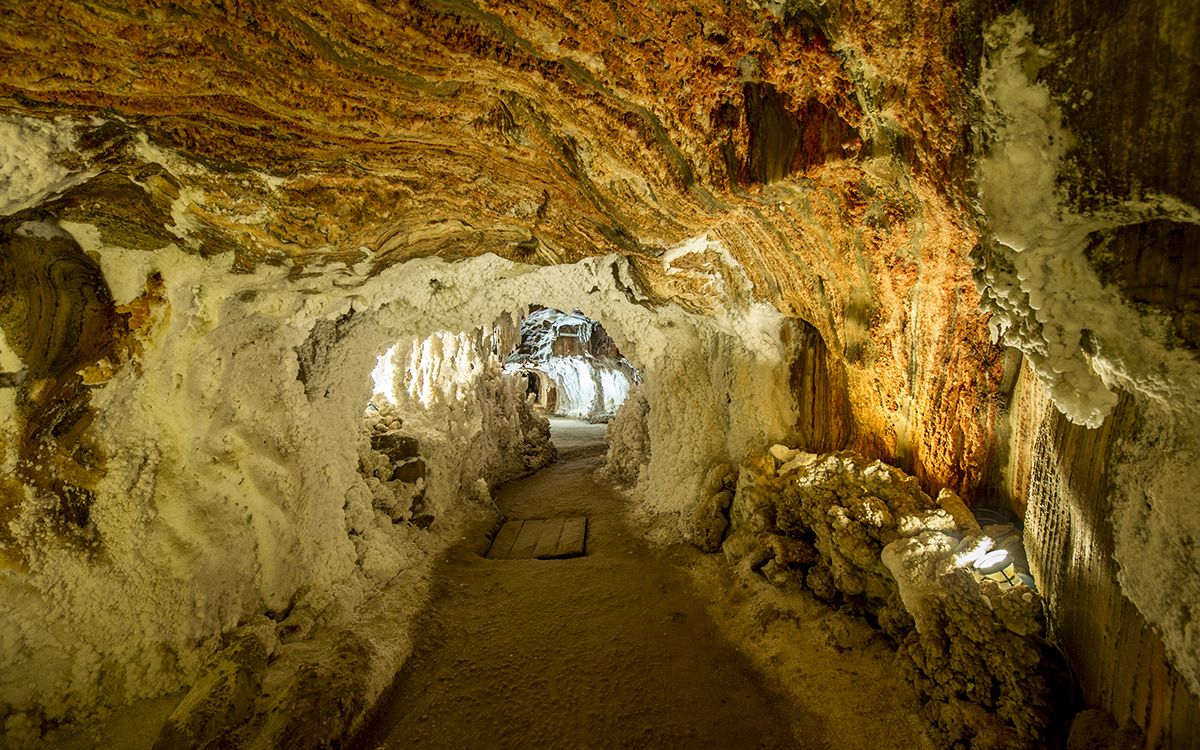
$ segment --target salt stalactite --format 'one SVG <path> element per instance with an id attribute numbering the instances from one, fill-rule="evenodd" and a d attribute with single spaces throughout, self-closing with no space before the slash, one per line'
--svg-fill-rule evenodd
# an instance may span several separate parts
<path id="1" fill-rule="evenodd" d="M 1117 403 L 1114 387 L 1172 403 L 1194 415 L 1200 414 L 1200 369 L 1189 352 L 1172 349 L 1164 319 L 1143 314 L 1101 278 L 1088 259 L 1089 245 L 1102 231 L 1162 219 L 1193 224 L 1200 223 L 1200 210 L 1171 196 L 1154 194 L 1087 212 L 1075 210 L 1059 186 L 1067 155 L 1076 140 L 1063 126 L 1062 113 L 1046 84 L 1030 80 L 1028 69 L 1050 63 L 1053 53 L 1032 44 L 1033 27 L 1019 11 L 998 19 L 986 33 L 987 49 L 980 80 L 988 151 L 980 166 L 980 193 L 992 237 L 977 273 L 984 308 L 993 314 L 989 326 L 996 340 L 1022 351 L 1059 409 L 1073 422 L 1096 428 Z"/>

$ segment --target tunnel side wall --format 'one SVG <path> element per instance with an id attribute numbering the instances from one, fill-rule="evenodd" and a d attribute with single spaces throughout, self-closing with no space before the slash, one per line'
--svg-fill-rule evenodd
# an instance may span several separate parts
<path id="1" fill-rule="evenodd" d="M 1172 462 L 1170 450 L 1160 455 L 1166 461 L 1143 465 L 1122 448 L 1171 418 L 1125 394 L 1101 427 L 1092 430 L 1069 422 L 1046 396 L 1043 386 L 1027 366 L 1022 368 L 1010 409 L 1001 416 L 1011 430 L 1002 471 L 1002 492 L 1025 506 L 1025 545 L 1036 581 L 1047 603 L 1051 636 L 1060 644 L 1075 676 L 1079 697 L 1086 706 L 1104 708 L 1122 725 L 1138 727 L 1148 736 L 1146 747 L 1187 748 L 1200 733 L 1200 703 L 1166 653 L 1161 635 L 1124 592 L 1112 516 L 1117 503 L 1133 501 L 1144 504 L 1151 499 L 1136 489 L 1148 472 L 1195 474 L 1192 465 Z M 1196 576 L 1164 571 L 1165 582 L 1184 602 Z"/>
<path id="2" fill-rule="evenodd" d="M 984 493 L 1024 515 L 1026 549 L 1047 603 L 1050 623 L 1075 673 L 1082 702 L 1111 712 L 1119 723 L 1145 732 L 1145 747 L 1191 748 L 1200 732 L 1200 642 L 1190 604 L 1200 599 L 1200 516 L 1194 499 L 1200 491 L 1200 406 L 1197 402 L 1197 267 L 1193 260 L 1200 246 L 1200 173 L 1194 167 L 1194 139 L 1199 129 L 1200 22 L 1191 4 L 1177 0 L 1149 3 L 1062 2 L 1015 4 L 1021 13 L 985 19 L 980 93 L 984 110 L 980 186 L 986 225 L 976 273 L 995 335 L 1024 355 L 1009 361 L 997 424 L 997 470 Z M 1036 153 L 1029 172 L 1008 157 Z M 1033 55 L 1040 61 L 1022 71 L 1012 65 Z M 995 111 L 1008 123 L 991 131 Z M 1005 127 L 1020 135 L 1006 146 Z"/>

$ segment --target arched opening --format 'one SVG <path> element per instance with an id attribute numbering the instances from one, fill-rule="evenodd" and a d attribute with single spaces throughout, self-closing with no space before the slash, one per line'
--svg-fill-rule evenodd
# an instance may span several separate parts
<path id="1" fill-rule="evenodd" d="M 546 372 L 524 366 L 515 373 L 524 385 L 524 390 L 527 400 L 541 411 L 548 413 L 553 413 L 557 405 L 557 386 Z"/>
<path id="2" fill-rule="evenodd" d="M 602 325 L 576 309 L 568 312 L 533 304 L 520 326 L 520 343 L 505 361 L 505 372 L 520 375 L 527 380 L 527 392 L 532 395 L 537 406 L 551 415 L 605 423 L 614 416 L 630 392 L 642 379 L 641 371 L 622 355 L 615 342 Z"/>

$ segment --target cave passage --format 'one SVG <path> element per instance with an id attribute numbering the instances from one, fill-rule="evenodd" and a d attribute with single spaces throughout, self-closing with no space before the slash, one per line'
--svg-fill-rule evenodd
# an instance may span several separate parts
<path id="1" fill-rule="evenodd" d="M 844 704 L 872 707 L 852 728 L 827 723 L 825 716 L 785 700 L 721 632 L 689 571 L 702 556 L 689 545 L 651 546 L 628 520 L 628 499 L 592 476 L 603 451 L 604 426 L 555 418 L 551 429 L 561 460 L 533 476 L 507 484 L 496 495 L 497 506 L 507 518 L 589 517 L 587 557 L 564 560 L 495 560 L 484 557 L 489 529 L 478 528 L 448 552 L 435 568 L 432 603 L 419 620 L 417 648 L 376 717 L 356 739 L 356 748 L 597 747 L 760 748 L 849 747 L 845 733 L 877 747 L 927 747 L 922 733 L 888 718 L 901 682 L 886 672 L 887 653 L 879 643 L 868 643 L 851 656 L 830 658 L 818 648 L 808 653 L 811 692 L 852 691 L 859 699 Z M 784 614 L 767 606 L 754 612 L 761 633 Z M 838 742 L 825 739 L 831 731 L 843 735 Z"/>
<path id="2" fill-rule="evenodd" d="M 360 734 L 363 746 L 957 748 L 963 750 L 1197 750 L 1200 739 L 1200 223 L 1200 19 L 1196 0 L 1000 2 L 485 2 L 155 3 L 153 11 L 100 0 L 54 3 L 8 3 L 0 17 L 0 748 L 339 748 Z M 481 556 L 506 517 L 513 541 L 499 560 Z"/>
<path id="3" fill-rule="evenodd" d="M 505 373 L 522 376 L 526 385 L 526 392 L 541 411 L 551 415 L 607 422 L 624 402 L 631 388 L 642 381 L 642 372 L 619 351 L 615 342 L 600 323 L 589 318 L 576 309 L 570 313 L 533 304 L 530 314 L 521 322 L 519 346 L 505 359 Z"/>

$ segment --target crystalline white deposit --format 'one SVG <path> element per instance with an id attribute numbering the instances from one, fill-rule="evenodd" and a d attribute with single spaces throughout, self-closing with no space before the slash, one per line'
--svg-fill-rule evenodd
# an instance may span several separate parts
<path id="1" fill-rule="evenodd" d="M 988 148 L 979 176 L 982 201 L 993 237 L 992 257 L 981 277 L 984 306 L 992 313 L 991 330 L 1001 343 L 1020 349 L 1046 387 L 1051 400 L 1073 423 L 1098 427 L 1117 403 L 1116 387 L 1128 392 L 1137 401 L 1142 428 L 1122 446 L 1116 466 L 1117 487 L 1111 498 L 1116 557 L 1123 592 L 1162 633 L 1168 655 L 1196 693 L 1200 695 L 1200 632 L 1191 616 L 1191 603 L 1200 598 L 1200 513 L 1194 499 L 1200 491 L 1200 475 L 1195 470 L 1200 434 L 1200 367 L 1192 353 L 1168 346 L 1170 321 L 1163 316 L 1139 310 L 1123 300 L 1115 285 L 1104 285 L 1084 253 L 1095 233 L 1154 220 L 1200 224 L 1200 211 L 1172 197 L 1152 194 L 1085 213 L 1070 207 L 1060 187 L 1064 159 L 1074 139 L 1063 127 L 1061 113 L 1048 88 L 1030 78 L 1028 71 L 1054 59 L 1052 54 L 1032 43 L 1033 26 L 1017 11 L 998 20 L 988 31 L 981 80 Z"/>
<path id="2" fill-rule="evenodd" d="M 564 313 L 554 309 L 540 309 L 528 315 L 521 325 L 522 339 L 520 346 L 507 360 L 504 371 L 511 374 L 531 369 L 546 375 L 554 385 L 555 397 L 554 415 L 583 419 L 604 419 L 612 416 L 623 402 L 630 389 L 640 376 L 633 364 L 623 357 L 605 353 L 598 355 L 590 351 L 593 341 L 600 338 L 600 328 L 596 322 L 580 314 Z M 569 345 L 566 351 L 555 351 L 556 342 Z"/>
<path id="3" fill-rule="evenodd" d="M 1127 201 L 1098 212 L 1082 214 L 1069 207 L 1058 186 L 1063 159 L 1075 141 L 1063 126 L 1061 112 L 1046 86 L 1028 78 L 1029 61 L 1041 65 L 1053 56 L 1032 43 L 1032 25 L 1017 11 L 1001 18 L 985 34 L 987 48 L 980 80 L 988 147 L 979 175 L 982 203 L 1000 262 L 992 262 L 983 273 L 983 304 L 992 314 L 990 328 L 1000 342 L 1021 350 L 1046 386 L 1054 403 L 1071 421 L 1095 428 L 1118 401 L 1111 388 L 1120 387 L 1200 413 L 1197 371 L 1190 355 L 1166 348 L 1165 320 L 1133 309 L 1114 288 L 1103 284 L 1088 261 L 1084 250 L 1093 233 L 1159 218 L 1200 224 L 1200 212 L 1168 196 L 1153 195 L 1139 201 Z"/>
<path id="4" fill-rule="evenodd" d="M 14 213 L 38 204 L 47 197 L 81 182 L 89 177 L 91 173 L 75 172 L 60 163 L 60 157 L 76 148 L 75 123 L 67 118 L 59 118 L 53 121 L 10 115 L 0 116 L 0 216 Z"/>
<path id="5" fill-rule="evenodd" d="M 51 537 L 40 538 L 28 572 L 3 571 L 0 606 L 0 700 L 16 716 L 69 717 L 102 705 L 167 693 L 193 681 L 217 637 L 262 612 L 302 612 L 325 628 L 346 621 L 398 571 L 423 581 L 435 552 L 457 538 L 457 518 L 478 499 L 477 482 L 505 477 L 504 436 L 513 434 L 513 397 L 474 338 L 501 314 L 520 309 L 531 299 L 603 320 L 620 349 L 644 368 L 649 458 L 637 486 L 649 512 L 683 512 L 705 467 L 785 434 L 793 419 L 777 319 L 763 314 L 718 320 L 667 307 L 652 309 L 632 301 L 623 258 L 592 258 L 576 265 L 534 268 L 487 256 L 454 264 L 428 258 L 396 266 L 373 278 L 289 281 L 286 270 L 264 266 L 253 274 L 232 274 L 230 256 L 202 259 L 169 246 L 139 255 L 133 271 L 124 267 L 121 248 L 107 248 L 82 225 L 65 227 L 96 249 L 124 300 L 154 271 L 163 276 L 169 309 L 144 343 L 142 376 L 127 370 L 93 391 L 96 427 L 108 463 L 90 517 L 105 554 L 95 557 Z M 419 436 L 429 469 L 426 499 L 438 521 L 427 531 L 400 524 L 370 507 L 375 494 L 358 470 L 361 411 L 376 389 L 371 373 L 390 349 L 394 401 L 420 402 L 425 416 L 404 423 Z M 298 354 L 318 325 L 332 331 L 302 383 Z M 32 542 L 36 510 L 31 504 L 14 525 L 19 537 Z M 422 602 L 417 584 L 397 607 L 415 612 Z M 761 393 L 784 394 L 764 403 Z"/>

